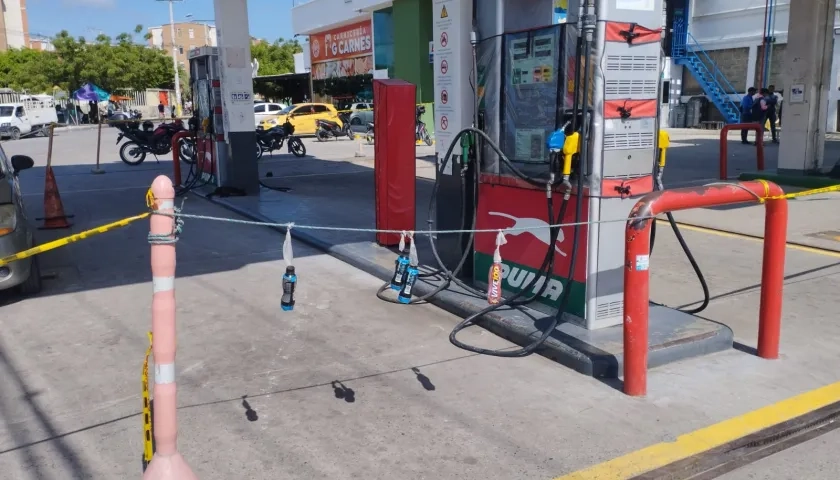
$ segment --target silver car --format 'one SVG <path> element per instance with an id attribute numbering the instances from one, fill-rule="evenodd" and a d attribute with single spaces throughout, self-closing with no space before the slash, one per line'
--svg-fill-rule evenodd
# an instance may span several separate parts
<path id="1" fill-rule="evenodd" d="M 374 122 L 373 103 L 353 103 L 349 109 L 351 110 L 350 121 L 351 125 L 358 126 Z"/>
<path id="2" fill-rule="evenodd" d="M 35 246 L 35 241 L 33 233 L 28 223 L 18 179 L 18 175 L 22 171 L 33 167 L 34 163 L 33 159 L 24 155 L 13 155 L 10 160 L 0 146 L 0 258 L 8 256 L 26 250 Z M 25 295 L 30 295 L 39 293 L 41 289 L 41 276 L 37 255 L 29 258 L 17 261 L 4 265 L 0 265 L 0 290 L 6 290 L 17 286 L 19 292 Z"/>

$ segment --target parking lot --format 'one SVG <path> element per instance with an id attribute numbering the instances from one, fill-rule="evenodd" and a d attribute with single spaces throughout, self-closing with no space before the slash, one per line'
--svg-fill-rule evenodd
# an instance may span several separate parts
<path id="1" fill-rule="evenodd" d="M 581 375 L 539 356 L 503 359 L 472 355 L 451 346 L 447 337 L 459 318 L 429 305 L 401 306 L 379 301 L 374 294 L 382 281 L 301 242 L 294 242 L 300 295 L 294 312 L 280 311 L 283 235 L 271 229 L 187 219 L 177 250 L 179 449 L 201 479 L 396 479 L 550 479 L 616 458 L 840 380 L 836 291 L 840 285 L 840 250 L 788 249 L 781 360 L 769 361 L 754 357 L 762 243 L 748 237 L 688 229 L 683 232 L 709 280 L 713 301 L 703 316 L 732 327 L 739 348 L 651 370 L 648 398 L 630 399 L 608 383 Z M 3 293 L 0 326 L 0 456 L 0 478 L 49 480 L 133 478 L 140 476 L 142 447 L 140 371 L 150 326 L 151 284 L 146 221 L 44 254 L 45 291 L 30 299 Z M 114 129 L 104 129 L 101 153 L 104 175 L 90 174 L 96 154 L 96 129 L 58 130 L 52 161 L 66 211 L 74 215 L 72 233 L 144 211 L 144 194 L 155 175 L 172 173 L 169 158 L 130 167 L 119 162 Z M 260 168 L 293 189 L 271 200 L 293 205 L 302 217 L 316 208 L 309 196 L 321 181 L 322 197 L 329 197 L 344 176 L 371 173 L 374 146 L 348 140 L 321 143 L 305 138 L 308 156 L 299 160 L 284 153 L 262 159 Z M 661 233 L 652 263 L 651 299 L 677 307 L 699 300 L 699 288 L 673 235 Z M 21 185 L 31 218 L 41 217 L 47 139 L 35 138 L 2 144 L 8 154 L 26 154 L 36 159 L 36 168 L 21 173 Z M 727 480 L 758 478 L 836 479 L 836 471 L 793 462 L 782 468 L 763 463 L 727 475 Z M 187 195 L 184 212 L 237 219 L 243 218 L 198 196 Z M 463 341 L 491 348 L 513 347 L 506 341 L 478 328 L 462 333 Z M 418 176 L 434 178 L 433 147 L 418 146 Z M 800 202 L 790 208 L 833 209 L 840 199 L 830 193 L 809 205 Z M 717 161 L 674 149 L 670 162 Z M 71 232 L 38 232 L 40 242 Z M 330 208 L 357 208 L 347 197 Z M 705 140 L 683 139 L 686 149 Z M 717 211 L 715 219 L 740 215 Z"/>

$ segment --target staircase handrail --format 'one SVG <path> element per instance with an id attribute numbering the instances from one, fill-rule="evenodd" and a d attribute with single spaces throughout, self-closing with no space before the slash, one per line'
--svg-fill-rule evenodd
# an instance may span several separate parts
<path id="1" fill-rule="evenodd" d="M 704 55 L 706 61 L 714 67 L 714 71 L 711 71 L 714 80 L 722 84 L 724 91 L 727 95 L 738 94 L 738 92 L 734 87 L 722 73 L 719 69 L 714 61 L 710 58 L 705 50 L 689 32 L 686 32 L 687 37 L 691 42 L 687 42 L 686 51 L 689 51 L 699 58 L 704 67 L 709 71 L 709 68 L 705 61 L 698 55 L 698 51 Z"/>

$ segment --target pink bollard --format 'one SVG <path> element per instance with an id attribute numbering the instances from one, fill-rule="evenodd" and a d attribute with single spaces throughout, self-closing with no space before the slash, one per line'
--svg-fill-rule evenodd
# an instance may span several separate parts
<path id="1" fill-rule="evenodd" d="M 152 214 L 150 220 L 151 261 L 153 280 L 152 320 L 154 368 L 154 409 L 153 432 L 156 445 L 156 451 L 142 478 L 146 480 L 198 480 L 177 449 L 177 417 L 175 367 L 176 343 L 174 279 L 176 263 L 175 242 L 175 219 L 169 216 Z M 154 180 L 151 189 L 155 199 L 154 209 L 163 213 L 173 214 L 175 194 L 172 182 L 168 177 L 161 175 Z"/>

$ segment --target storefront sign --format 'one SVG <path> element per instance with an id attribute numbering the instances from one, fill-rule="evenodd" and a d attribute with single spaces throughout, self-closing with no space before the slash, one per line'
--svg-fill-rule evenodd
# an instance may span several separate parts
<path id="1" fill-rule="evenodd" d="M 372 54 L 373 50 L 372 28 L 370 19 L 318 33 L 310 35 L 310 46 L 311 60 L 313 64 L 364 56 Z"/>

